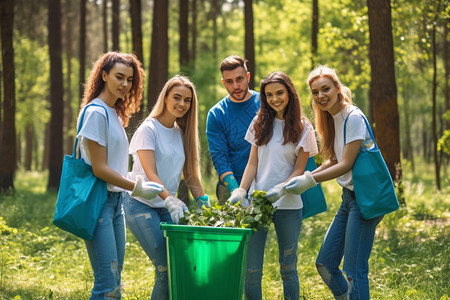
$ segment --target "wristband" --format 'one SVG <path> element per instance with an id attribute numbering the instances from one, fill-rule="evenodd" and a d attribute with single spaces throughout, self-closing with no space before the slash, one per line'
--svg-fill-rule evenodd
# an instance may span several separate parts
<path id="1" fill-rule="evenodd" d="M 230 193 L 234 191 L 233 190 L 237 189 L 239 186 L 233 174 L 228 174 L 223 178 L 223 182 L 224 184 L 227 188 Z"/>
<path id="2" fill-rule="evenodd" d="M 209 196 L 207 195 L 206 195 L 199 197 L 195 198 L 196 203 L 197 202 L 199 201 L 203 202 L 207 202 L 209 200 Z"/>
<path id="3" fill-rule="evenodd" d="M 202 206 L 204 205 L 209 208 L 210 206 L 209 196 L 205 194 L 204 196 L 199 197 L 195 198 L 195 201 L 200 208 L 204 207 Z"/>

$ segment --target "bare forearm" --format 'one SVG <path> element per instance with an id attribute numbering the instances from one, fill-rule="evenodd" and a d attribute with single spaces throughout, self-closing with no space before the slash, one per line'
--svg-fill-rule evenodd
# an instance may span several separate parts
<path id="1" fill-rule="evenodd" d="M 104 166 L 99 166 L 93 167 L 94 175 L 99 178 L 108 183 L 126 190 L 132 191 L 134 187 L 135 183 L 132 181 L 125 178 L 116 172 L 106 165 L 102 165 Z"/>

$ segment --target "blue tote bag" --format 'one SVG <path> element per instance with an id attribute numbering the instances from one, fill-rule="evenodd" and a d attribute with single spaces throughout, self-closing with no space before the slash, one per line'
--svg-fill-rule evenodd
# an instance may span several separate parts
<path id="1" fill-rule="evenodd" d="M 92 167 L 84 162 L 83 160 L 76 157 L 76 151 L 78 143 L 78 137 L 76 139 L 72 155 L 65 155 L 63 163 L 62 172 L 53 222 L 54 225 L 77 236 L 86 240 L 91 240 L 100 214 L 107 199 L 107 191 L 106 182 L 98 178 L 93 174 Z M 80 131 L 82 125 L 85 112 L 88 106 L 98 106 L 104 108 L 109 122 L 108 114 L 105 108 L 99 105 L 93 104 L 89 104 L 84 110 L 81 116 L 77 133 Z"/>
<path id="2" fill-rule="evenodd" d="M 380 151 L 376 143 L 371 129 L 366 118 L 362 115 L 369 133 L 374 144 L 372 149 L 360 151 L 355 161 L 352 171 L 352 177 L 355 195 L 356 200 L 361 213 L 364 219 L 371 219 L 394 211 L 398 209 L 399 205 L 395 191 L 394 185 L 388 169 Z M 344 141 L 346 141 L 346 125 L 348 118 L 353 111 L 347 117 L 344 124 Z"/>
<path id="3" fill-rule="evenodd" d="M 305 219 L 309 217 L 313 216 L 326 211 L 327 210 L 327 206 L 323 191 L 320 183 L 314 187 L 307 190 L 301 194 L 302 202 L 303 200 L 303 205 L 302 218 Z M 306 164 L 305 171 L 309 171 L 311 172 L 317 168 L 317 166 L 315 162 L 314 157 L 309 157 Z"/>

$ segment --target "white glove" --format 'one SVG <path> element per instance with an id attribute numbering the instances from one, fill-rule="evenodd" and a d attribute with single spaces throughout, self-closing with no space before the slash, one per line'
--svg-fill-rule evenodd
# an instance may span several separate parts
<path id="1" fill-rule="evenodd" d="M 144 182 L 143 178 L 141 175 L 137 175 L 135 185 L 133 190 L 131 194 L 132 197 L 139 197 L 150 200 L 157 196 L 160 193 L 164 191 L 164 187 L 162 185 L 155 182 L 150 181 Z"/>
<path id="2" fill-rule="evenodd" d="M 305 191 L 312 187 L 315 187 L 317 184 L 313 177 L 309 171 L 306 171 L 304 174 L 293 178 L 290 180 L 284 185 L 284 189 L 288 192 L 299 195 L 303 193 Z"/>
<path id="3" fill-rule="evenodd" d="M 267 192 L 263 197 L 274 203 L 279 200 L 282 196 L 286 194 L 288 192 L 282 187 L 284 186 L 284 182 L 275 186 Z"/>
<path id="4" fill-rule="evenodd" d="M 229 201 L 231 204 L 232 205 L 236 204 L 237 202 L 244 203 L 242 202 L 246 199 L 247 191 L 242 188 L 238 188 L 234 190 L 233 191 L 230 197 L 227 201 Z"/>
<path id="5" fill-rule="evenodd" d="M 179 224 L 179 219 L 184 216 L 184 211 L 188 210 L 188 209 L 184 202 L 177 198 L 171 195 L 165 199 L 164 203 L 165 209 L 166 207 L 171 215 L 172 220 L 175 224 Z"/>

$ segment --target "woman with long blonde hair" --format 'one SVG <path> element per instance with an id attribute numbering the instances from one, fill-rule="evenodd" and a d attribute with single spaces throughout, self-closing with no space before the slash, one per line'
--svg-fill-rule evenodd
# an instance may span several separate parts
<path id="1" fill-rule="evenodd" d="M 326 66 L 319 66 L 310 72 L 307 80 L 313 101 L 313 105 L 316 117 L 316 124 L 320 139 L 320 149 L 327 161 L 311 173 L 307 172 L 303 175 L 291 179 L 284 187 L 286 191 L 299 194 L 321 182 L 336 178 L 338 183 L 343 188 L 342 202 L 327 232 L 316 260 L 316 267 L 320 275 L 331 291 L 336 299 L 370 299 L 368 275 L 369 266 L 368 262 L 373 244 L 376 228 L 383 216 L 367 220 L 362 217 L 355 196 L 352 177 L 352 171 L 354 163 L 360 151 L 365 151 L 375 146 L 366 127 L 363 112 L 353 105 L 349 88 L 342 84 L 335 70 Z M 342 272 L 339 267 L 344 257 Z M 346 140 L 344 140 L 344 124 L 346 132 Z"/>
<path id="2" fill-rule="evenodd" d="M 136 131 L 131 140 L 129 152 L 133 157 L 133 168 L 129 175 L 131 179 L 140 176 L 159 183 L 163 185 L 164 191 L 154 198 L 149 200 L 138 197 L 128 198 L 124 206 L 127 225 L 154 265 L 156 275 L 154 287 L 152 293 L 152 299 L 168 299 L 168 282 L 166 248 L 166 242 L 163 233 L 160 229 L 160 222 L 178 223 L 187 207 L 176 195 L 182 174 L 199 207 L 204 205 L 209 206 L 209 196 L 205 194 L 202 187 L 199 166 L 198 109 L 198 103 L 195 88 L 191 81 L 184 76 L 174 75 L 164 86 L 151 113 Z"/>

